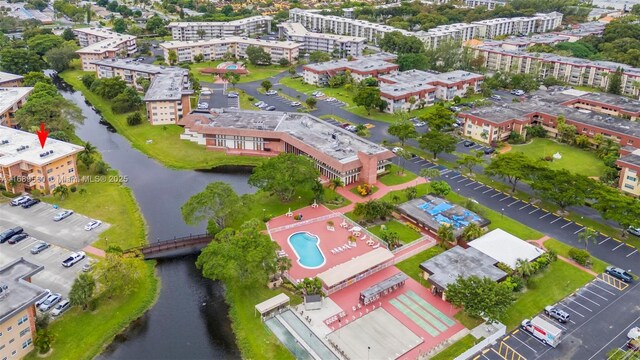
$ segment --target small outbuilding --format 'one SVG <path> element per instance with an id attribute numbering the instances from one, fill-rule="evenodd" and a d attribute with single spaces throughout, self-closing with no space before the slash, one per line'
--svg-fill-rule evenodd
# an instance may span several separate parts
<path id="1" fill-rule="evenodd" d="M 524 259 L 530 262 L 543 255 L 545 251 L 501 229 L 495 229 L 468 243 L 469 246 L 474 248 L 498 261 L 507 265 L 515 270 L 518 259 Z"/>
<path id="2" fill-rule="evenodd" d="M 322 308 L 322 301 L 323 299 L 321 295 L 305 295 L 304 298 L 304 306 L 305 310 L 318 310 Z"/>
<path id="3" fill-rule="evenodd" d="M 256 305 L 255 304 L 254 316 L 256 312 L 260 313 L 263 320 L 268 317 L 274 313 L 288 306 L 290 302 L 290 299 L 285 293 L 281 293 Z"/>

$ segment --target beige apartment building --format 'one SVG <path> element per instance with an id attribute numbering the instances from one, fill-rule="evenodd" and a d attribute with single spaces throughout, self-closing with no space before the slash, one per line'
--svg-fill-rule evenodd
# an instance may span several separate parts
<path id="1" fill-rule="evenodd" d="M 618 186 L 620 190 L 636 197 L 640 197 L 640 150 L 635 148 L 623 147 L 621 150 L 621 155 L 620 159 L 616 161 L 616 165 L 621 168 L 619 176 L 619 181 Z"/>
<path id="2" fill-rule="evenodd" d="M 21 86 L 23 78 L 23 76 L 4 72 L 0 72 L 0 87 L 17 87 Z"/>
<path id="3" fill-rule="evenodd" d="M 332 34 L 326 34 L 308 31 L 301 23 L 285 22 L 278 24 L 280 38 L 299 43 L 303 46 L 300 49 L 308 53 L 315 51 L 321 51 L 337 57 L 357 57 L 362 55 L 365 45 L 366 39 L 362 37 Z"/>
<path id="4" fill-rule="evenodd" d="M 15 126 L 13 120 L 15 116 L 15 112 L 26 103 L 28 97 L 34 87 L 0 87 L 0 125 L 9 126 Z"/>
<path id="5" fill-rule="evenodd" d="M 135 36 L 117 33 L 105 28 L 80 28 L 73 30 L 82 48 L 76 51 L 80 58 L 83 71 L 96 71 L 95 66 L 93 62 L 108 58 L 125 57 L 132 55 L 137 51 L 136 40 Z"/>
<path id="6" fill-rule="evenodd" d="M 225 22 L 172 22 L 166 27 L 171 31 L 173 40 L 180 41 L 187 41 L 206 40 L 216 38 L 234 36 L 252 36 L 269 32 L 271 28 L 272 17 L 268 16 L 255 16 L 247 18 Z"/>

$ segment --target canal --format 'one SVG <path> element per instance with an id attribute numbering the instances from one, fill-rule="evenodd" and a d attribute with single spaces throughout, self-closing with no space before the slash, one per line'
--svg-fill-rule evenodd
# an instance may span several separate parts
<path id="1" fill-rule="evenodd" d="M 117 338 L 98 359 L 229 359 L 240 358 L 228 316 L 228 307 L 224 301 L 223 286 L 219 283 L 203 278 L 195 267 L 196 256 L 187 256 L 182 258 L 158 261 L 157 272 L 161 279 L 160 295 L 156 305 Z M 131 188 L 146 220 L 150 242 L 204 232 L 206 225 L 190 226 L 183 222 L 180 211 L 181 205 L 192 195 L 200 191 L 210 182 L 221 181 L 228 183 L 240 194 L 252 191 L 247 183 L 248 174 L 235 174 L 195 171 L 183 171 L 169 169 L 135 149 L 122 135 L 108 131 L 106 126 L 100 124 L 101 116 L 85 103 L 83 95 L 62 83 L 57 83 L 63 96 L 78 105 L 85 117 L 84 123 L 76 126 L 76 134 L 84 141 L 88 141 L 96 147 L 110 166 L 129 178 L 127 186 Z"/>

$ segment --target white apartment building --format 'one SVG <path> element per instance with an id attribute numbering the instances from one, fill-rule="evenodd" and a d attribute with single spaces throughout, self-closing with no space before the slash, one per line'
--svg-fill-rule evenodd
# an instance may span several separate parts
<path id="1" fill-rule="evenodd" d="M 316 33 L 308 31 L 301 23 L 285 22 L 278 25 L 279 31 L 279 38 L 301 43 L 301 50 L 309 53 L 315 51 L 320 51 L 341 57 L 346 57 L 350 56 L 354 57 L 361 56 L 364 49 L 366 38 L 343 35 Z"/>
<path id="2" fill-rule="evenodd" d="M 171 31 L 173 40 L 180 41 L 185 41 L 206 40 L 216 38 L 234 36 L 252 36 L 258 34 L 268 33 L 270 31 L 273 18 L 269 16 L 254 16 L 248 18 L 225 22 L 172 22 L 166 27 Z"/>
<path id="3" fill-rule="evenodd" d="M 76 51 L 80 58 L 83 71 L 95 71 L 94 61 L 121 56 L 125 57 L 133 55 L 137 50 L 136 41 L 136 37 L 129 35 L 116 33 L 107 28 L 79 28 L 73 30 L 82 48 Z"/>
<path id="4" fill-rule="evenodd" d="M 472 8 L 484 6 L 489 10 L 493 10 L 498 6 L 504 6 L 506 2 L 507 1 L 501 0 L 503 1 L 497 0 L 465 0 L 465 5 L 468 7 L 472 7 Z"/>
<path id="5" fill-rule="evenodd" d="M 298 43 L 290 41 L 280 41 L 264 40 L 242 37 L 226 37 L 207 40 L 195 41 L 176 41 L 161 43 L 160 46 L 164 52 L 165 61 L 168 61 L 170 51 L 173 50 L 177 53 L 179 62 L 193 62 L 196 55 L 202 54 L 205 61 L 219 59 L 223 57 L 225 53 L 230 53 L 236 56 L 237 59 L 246 58 L 246 49 L 250 46 L 255 46 L 260 47 L 271 55 L 272 62 L 276 63 L 283 58 L 292 63 L 296 62 L 299 55 L 299 50 L 302 45 Z"/>

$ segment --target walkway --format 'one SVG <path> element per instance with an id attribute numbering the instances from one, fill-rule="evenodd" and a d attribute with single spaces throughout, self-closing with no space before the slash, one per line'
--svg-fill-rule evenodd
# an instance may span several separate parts
<path id="1" fill-rule="evenodd" d="M 347 186 L 336 189 L 336 192 L 351 201 L 351 204 L 336 210 L 337 212 L 346 213 L 351 211 L 355 208 L 355 204 L 369 201 L 379 199 L 383 197 L 390 192 L 394 191 L 403 190 L 407 188 L 419 185 L 427 182 L 425 178 L 421 177 L 417 177 L 416 179 L 409 181 L 405 183 L 391 186 L 388 186 L 378 181 L 375 185 L 378 189 L 376 192 L 365 197 L 354 194 L 351 190 L 357 187 L 360 183 L 354 183 Z"/>
<path id="2" fill-rule="evenodd" d="M 599 274 L 592 270 L 578 264 L 572 260 L 560 255 L 558 255 L 558 259 L 570 264 L 575 267 L 580 269 L 594 276 L 596 276 Z M 543 237 L 537 240 L 529 240 L 528 242 L 532 243 L 538 247 L 547 250 L 544 246 L 544 242 L 549 239 L 552 239 L 548 236 L 543 236 Z"/>

